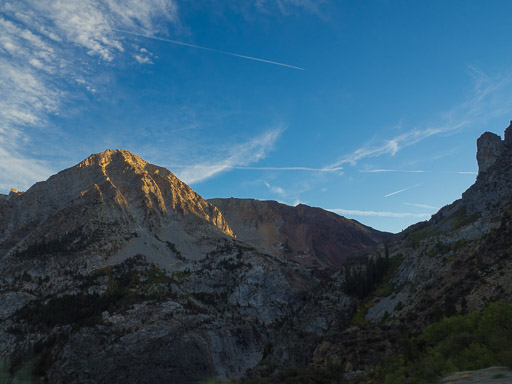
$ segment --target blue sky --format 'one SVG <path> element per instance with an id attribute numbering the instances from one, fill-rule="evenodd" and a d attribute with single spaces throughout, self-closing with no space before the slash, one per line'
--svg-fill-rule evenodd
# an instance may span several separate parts
<path id="1" fill-rule="evenodd" d="M 155 164 L 167 167 L 205 197 L 247 197 L 323 207 L 381 230 L 396 232 L 429 216 L 458 197 L 476 178 L 476 138 L 487 129 L 502 135 L 512 116 L 511 1 L 411 1 L 215 0 L 189 1 L 161 0 L 29 0 L 0 2 L 0 192 L 7 193 L 11 187 L 21 190 L 106 148 L 125 148 Z"/>

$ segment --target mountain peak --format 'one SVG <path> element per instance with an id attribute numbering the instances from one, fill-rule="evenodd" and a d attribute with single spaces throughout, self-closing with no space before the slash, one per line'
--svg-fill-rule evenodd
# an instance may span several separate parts
<path id="1" fill-rule="evenodd" d="M 93 154 L 81 162 L 76 166 L 81 167 L 85 167 L 89 166 L 98 165 L 103 167 L 108 165 L 112 163 L 126 163 L 136 168 L 143 168 L 149 163 L 143 159 L 136 155 L 126 150 L 122 149 L 107 149 L 103 152 Z"/>
<path id="2" fill-rule="evenodd" d="M 117 228 L 121 228 L 128 233 L 144 233 L 149 237 L 155 236 L 165 242 L 188 244 L 196 240 L 200 243 L 202 238 L 216 237 L 221 232 L 230 236 L 235 236 L 219 210 L 212 204 L 206 201 L 167 169 L 151 164 L 128 151 L 119 149 L 107 151 L 91 155 L 77 165 L 62 171 L 45 181 L 37 183 L 24 193 L 20 194 L 11 192 L 12 206 L 5 214 L 14 219 L 9 228 L 0 225 L 0 246 L 3 238 L 12 237 L 22 247 L 26 247 L 34 240 L 44 238 L 48 241 L 68 231 L 90 232 L 107 230 L 119 236 Z M 31 230 L 31 238 L 25 238 L 30 228 L 38 230 Z"/>

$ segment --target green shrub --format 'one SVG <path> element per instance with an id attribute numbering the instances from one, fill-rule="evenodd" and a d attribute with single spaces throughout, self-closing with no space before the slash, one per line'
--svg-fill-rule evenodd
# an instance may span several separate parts
<path id="1" fill-rule="evenodd" d="M 495 365 L 512 366 L 512 305 L 501 302 L 491 304 L 483 310 L 464 315 L 446 318 L 425 328 L 419 337 L 406 337 L 401 344 L 402 354 L 391 359 L 384 365 L 375 370 L 371 378 L 376 382 L 393 384 L 404 383 L 432 383 L 443 375 L 453 371 L 476 370 Z"/>

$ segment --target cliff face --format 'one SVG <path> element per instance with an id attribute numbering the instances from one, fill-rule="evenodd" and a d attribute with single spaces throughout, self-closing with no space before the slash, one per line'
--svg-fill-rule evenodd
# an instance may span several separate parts
<path id="1" fill-rule="evenodd" d="M 310 207 L 302 204 L 293 207 L 273 201 L 260 201 L 252 199 L 231 199 L 214 199 L 208 200 L 218 207 L 239 238 L 258 247 L 263 248 L 287 258 L 305 265 L 333 270 L 339 268 L 350 255 L 375 245 L 380 241 L 392 235 L 377 231 L 354 220 L 350 220 L 319 208 Z"/>
<path id="2" fill-rule="evenodd" d="M 396 313 L 397 318 L 406 318 L 427 321 L 441 311 L 444 302 L 453 302 L 459 310 L 463 300 L 470 310 L 481 309 L 489 298 L 499 297 L 508 301 L 512 296 L 512 264 L 509 257 L 512 253 L 512 241 L 510 237 L 512 225 L 512 140 L 503 141 L 496 135 L 486 132 L 479 139 L 477 157 L 479 165 L 479 172 L 476 182 L 462 194 L 462 198 L 443 208 L 429 221 L 410 227 L 389 244 L 393 254 L 402 256 L 403 261 L 392 281 L 398 289 L 393 292 L 394 299 L 386 298 L 369 310 L 369 319 L 378 320 L 385 312 L 394 313 L 393 308 L 400 299 L 404 305 L 402 310 Z M 505 138 L 511 138 L 512 124 L 505 130 Z"/>
<path id="3" fill-rule="evenodd" d="M 490 302 L 500 300 L 512 302 L 512 124 L 505 130 L 505 140 L 491 133 L 484 133 L 478 140 L 478 154 L 479 174 L 474 184 L 462 194 L 462 198 L 443 208 L 428 221 L 413 225 L 387 242 L 386 248 L 396 267 L 392 274 L 367 300 L 363 321 L 354 328 L 340 329 L 336 337 L 324 340 L 315 351 L 312 364 L 321 366 L 332 362 L 357 369 L 365 369 L 383 359 L 385 354 L 398 352 L 400 334 L 416 333 L 425 326 L 444 317 L 481 309 Z M 372 257 L 384 257 L 383 251 L 376 250 Z M 377 354 L 362 351 L 373 351 L 379 348 L 383 353 Z"/>
<path id="4" fill-rule="evenodd" d="M 477 141 L 477 156 L 476 154 L 479 169 L 479 173 L 485 172 L 494 164 L 501 154 L 504 146 L 500 136 L 497 135 L 490 132 L 484 132 Z"/>

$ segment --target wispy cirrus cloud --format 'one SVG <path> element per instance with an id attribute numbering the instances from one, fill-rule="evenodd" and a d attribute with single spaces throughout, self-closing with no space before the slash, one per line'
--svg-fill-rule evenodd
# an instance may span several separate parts
<path id="1" fill-rule="evenodd" d="M 27 131 L 44 128 L 51 115 L 58 115 L 67 101 L 74 97 L 68 90 L 78 87 L 89 93 L 95 93 L 97 88 L 90 73 L 97 60 L 113 66 L 117 57 L 122 54 L 133 56 L 138 63 L 148 63 L 149 52 L 138 49 L 132 52 L 133 47 L 126 47 L 123 41 L 112 29 L 121 27 L 126 29 L 142 27 L 150 31 L 161 31 L 164 21 L 178 24 L 177 7 L 174 1 L 156 0 L 61 0 L 49 1 L 27 0 L 0 3 L 0 93 L 0 150 L 1 164 L 0 185 L 8 184 L 23 189 L 53 172 L 48 165 L 31 157 L 24 149 L 33 137 Z"/>
<path id="2" fill-rule="evenodd" d="M 234 167 L 234 169 L 246 170 L 267 171 L 302 171 L 309 172 L 330 173 L 341 173 L 343 167 L 329 168 L 316 168 L 296 166 L 294 167 L 257 167 L 245 166 L 243 167 Z"/>
<path id="3" fill-rule="evenodd" d="M 379 157 L 384 155 L 393 156 L 403 149 L 411 146 L 433 136 L 454 133 L 469 126 L 481 123 L 494 117 L 506 115 L 510 110 L 512 103 L 512 75 L 500 76 L 491 76 L 476 67 L 468 66 L 468 72 L 475 82 L 472 90 L 464 101 L 441 115 L 438 122 L 414 126 L 407 131 L 389 139 L 382 140 L 379 144 L 369 143 L 342 157 L 329 166 L 336 167 L 348 163 L 355 166 L 362 159 Z"/>
<path id="4" fill-rule="evenodd" d="M 200 162 L 190 165 L 166 165 L 172 169 L 179 168 L 176 172 L 177 176 L 188 184 L 194 184 L 211 178 L 221 173 L 254 163 L 266 157 L 269 152 L 273 149 L 275 144 L 283 129 L 281 126 L 277 128 L 266 132 L 241 143 L 227 146 L 217 146 L 214 153 L 209 153 L 209 158 L 201 160 Z"/>
<path id="5" fill-rule="evenodd" d="M 8 150 L 9 145 L 4 145 L 0 141 L 0 192 L 8 192 L 10 188 L 13 188 L 23 190 L 27 188 L 31 185 L 31 181 L 38 180 L 48 177 L 51 173 L 46 164 L 40 161 L 25 158 L 24 156 L 19 155 L 16 151 Z"/>
<path id="6" fill-rule="evenodd" d="M 337 167 L 349 162 L 352 165 L 356 165 L 358 161 L 366 158 L 377 157 L 384 155 L 394 156 L 397 153 L 402 149 L 413 145 L 423 140 L 432 136 L 437 135 L 462 128 L 463 126 L 467 125 L 467 121 L 461 121 L 454 125 L 447 125 L 440 127 L 434 127 L 423 129 L 413 129 L 410 131 L 397 136 L 391 139 L 386 140 L 382 143 L 375 146 L 370 145 L 366 145 L 345 156 L 331 165 L 331 167 Z"/>
<path id="7" fill-rule="evenodd" d="M 359 172 L 364 173 L 424 173 L 427 171 L 419 170 L 406 170 L 386 169 L 369 169 L 367 170 L 359 170 Z"/>
<path id="8" fill-rule="evenodd" d="M 425 204 L 411 203 L 406 202 L 405 205 L 414 206 L 420 208 L 436 210 L 440 209 L 437 207 Z"/>
<path id="9" fill-rule="evenodd" d="M 380 217 L 403 218 L 413 218 L 417 219 L 428 218 L 432 215 L 429 213 L 413 213 L 405 212 L 407 213 L 397 212 L 376 211 L 370 210 L 352 210 L 337 208 L 335 209 L 325 209 L 327 210 L 341 215 L 348 216 L 373 216 Z"/>

